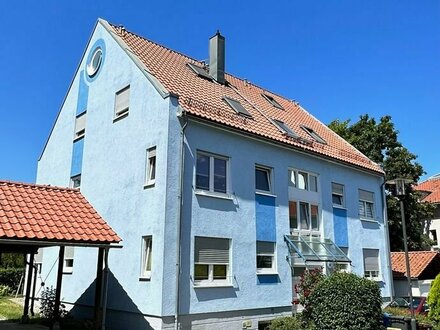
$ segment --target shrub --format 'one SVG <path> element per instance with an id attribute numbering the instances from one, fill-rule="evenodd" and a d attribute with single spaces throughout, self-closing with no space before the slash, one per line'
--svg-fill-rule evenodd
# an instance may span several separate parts
<path id="1" fill-rule="evenodd" d="M 3 296 L 7 296 L 11 294 L 11 288 L 5 285 L 0 285 L 0 297 Z"/>
<path id="2" fill-rule="evenodd" d="M 437 323 L 440 323 L 440 274 L 438 274 L 432 283 L 431 288 L 429 292 L 428 299 L 428 303 L 430 308 L 429 313 L 428 315 L 430 319 Z"/>
<path id="3" fill-rule="evenodd" d="M 271 323 L 268 329 L 269 330 L 310 330 L 314 329 L 312 326 L 308 325 L 299 318 L 295 317 L 279 317 L 281 318 L 274 319 Z"/>
<path id="4" fill-rule="evenodd" d="M 22 268 L 5 268 L 7 269 L 0 268 L 0 285 L 8 286 L 14 290 L 16 290 L 18 287 L 21 278 L 24 273 L 24 269 Z"/>
<path id="5" fill-rule="evenodd" d="M 40 315 L 44 318 L 51 322 L 56 319 L 55 311 L 54 309 L 55 307 L 56 289 L 52 287 L 47 287 L 41 292 L 40 309 Z M 64 304 L 60 304 L 59 313 L 59 318 L 61 319 L 66 317 L 68 313 L 67 312 Z"/>
<path id="6" fill-rule="evenodd" d="M 378 330 L 384 329 L 383 324 L 383 319 L 381 307 L 381 299 L 379 286 L 374 282 L 350 273 L 341 273 L 335 272 L 317 284 L 308 298 L 308 304 L 312 305 L 311 318 L 317 328 L 321 330 L 357 330 L 361 329 Z"/>
<path id="7" fill-rule="evenodd" d="M 311 293 L 317 285 L 324 280 L 324 276 L 321 269 L 306 270 L 301 276 L 299 282 L 296 286 L 295 289 L 299 297 L 299 302 L 304 308 L 302 315 L 303 319 L 309 321 L 311 320 L 311 316 L 313 305 L 309 301 L 309 297 Z"/>

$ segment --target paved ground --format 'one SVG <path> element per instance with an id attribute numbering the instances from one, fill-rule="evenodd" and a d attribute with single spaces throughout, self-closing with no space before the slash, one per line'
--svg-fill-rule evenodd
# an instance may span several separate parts
<path id="1" fill-rule="evenodd" d="M 0 330 L 47 330 L 50 328 L 45 326 L 37 324 L 27 324 L 13 323 L 9 323 L 4 321 L 0 321 Z"/>

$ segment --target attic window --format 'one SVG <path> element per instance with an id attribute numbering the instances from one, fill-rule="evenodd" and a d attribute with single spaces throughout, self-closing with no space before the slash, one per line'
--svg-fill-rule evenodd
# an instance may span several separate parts
<path id="1" fill-rule="evenodd" d="M 88 64 L 87 65 L 86 70 L 89 77 L 93 77 L 96 74 L 100 67 L 102 62 L 102 49 L 99 47 L 97 47 L 94 51 L 92 56 Z"/>
<path id="2" fill-rule="evenodd" d="M 325 144 L 326 144 L 326 141 L 322 138 L 311 128 L 305 126 L 301 126 L 301 128 L 307 132 L 313 139 L 320 143 Z"/>
<path id="3" fill-rule="evenodd" d="M 252 118 L 252 115 L 243 107 L 239 101 L 235 100 L 225 96 L 223 99 L 236 113 Z"/>
<path id="4" fill-rule="evenodd" d="M 187 66 L 193 70 L 198 76 L 206 79 L 212 81 L 212 79 L 213 79 L 205 69 L 199 66 L 189 63 L 187 63 Z"/>
<path id="5" fill-rule="evenodd" d="M 274 97 L 271 96 L 263 93 L 264 94 L 261 94 L 270 104 L 279 109 L 284 110 L 284 108 L 276 101 Z"/>
<path id="6" fill-rule="evenodd" d="M 277 127 L 280 130 L 285 134 L 291 137 L 297 137 L 297 136 L 293 130 L 283 122 L 279 120 L 273 119 L 272 120 L 273 122 Z"/>

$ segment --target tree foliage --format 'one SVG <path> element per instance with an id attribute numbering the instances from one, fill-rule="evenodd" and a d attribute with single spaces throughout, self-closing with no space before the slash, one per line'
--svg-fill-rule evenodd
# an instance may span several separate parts
<path id="1" fill-rule="evenodd" d="M 401 177 L 417 182 L 424 173 L 423 168 L 416 160 L 417 156 L 409 151 L 398 139 L 398 132 L 395 128 L 390 115 L 382 117 L 379 122 L 367 115 L 362 115 L 357 123 L 351 124 L 349 120 L 342 121 L 336 120 L 330 123 L 329 127 L 339 135 L 372 160 L 382 166 L 385 172 L 385 179 L 389 180 Z M 409 250 L 424 250 L 430 248 L 430 242 L 426 230 L 429 226 L 429 219 L 433 216 L 434 207 L 429 203 L 419 203 L 419 193 L 409 186 L 406 194 L 403 198 L 407 228 Z M 403 238 L 401 222 L 400 203 L 392 194 L 393 186 L 386 185 L 387 210 L 388 214 L 391 251 L 403 251 Z"/>
<path id="2" fill-rule="evenodd" d="M 438 324 L 440 323 L 440 274 L 438 274 L 432 284 L 429 292 L 428 299 L 428 303 L 430 307 L 428 315 L 430 319 L 434 321 Z"/>

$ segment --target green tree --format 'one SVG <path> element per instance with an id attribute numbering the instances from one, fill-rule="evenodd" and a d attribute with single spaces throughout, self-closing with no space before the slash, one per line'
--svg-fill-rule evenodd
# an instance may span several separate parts
<path id="1" fill-rule="evenodd" d="M 389 180 L 401 177 L 408 178 L 417 183 L 424 173 L 423 168 L 416 160 L 417 156 L 409 151 L 398 139 L 398 132 L 395 128 L 390 115 L 382 117 L 379 122 L 367 115 L 362 115 L 357 123 L 351 124 L 349 120 L 342 121 L 334 120 L 328 126 L 339 135 L 372 160 L 383 167 L 385 174 L 385 179 Z M 422 250 L 429 249 L 430 243 L 426 230 L 429 226 L 429 219 L 433 216 L 434 206 L 429 203 L 419 203 L 420 195 L 410 185 L 403 199 L 405 208 L 405 217 L 407 225 L 408 245 L 410 250 Z M 388 214 L 391 251 L 403 251 L 403 239 L 399 201 L 392 196 L 393 186 L 386 185 L 387 210 Z"/>
<path id="2" fill-rule="evenodd" d="M 430 307 L 429 314 L 428 313 L 429 318 L 437 323 L 440 323 L 440 274 L 438 274 L 432 284 L 431 287 L 428 297 L 428 303 Z"/>

